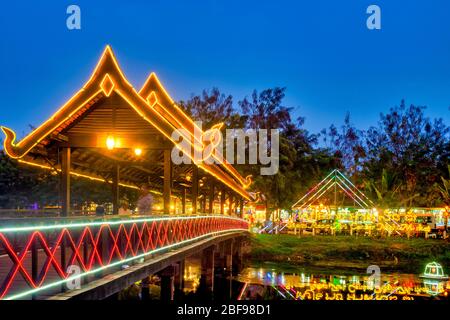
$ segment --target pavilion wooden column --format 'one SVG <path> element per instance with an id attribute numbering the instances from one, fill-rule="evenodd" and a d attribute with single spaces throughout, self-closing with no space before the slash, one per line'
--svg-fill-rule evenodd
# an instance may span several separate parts
<path id="1" fill-rule="evenodd" d="M 163 191 L 164 213 L 165 214 L 170 214 L 170 210 L 171 190 L 171 182 L 172 178 L 171 173 L 171 150 L 169 149 L 165 149 L 164 152 L 164 172 Z"/>
<path id="2" fill-rule="evenodd" d="M 205 213 L 206 211 L 206 200 L 207 194 L 205 193 L 202 194 L 201 209 L 201 213 Z"/>
<path id="3" fill-rule="evenodd" d="M 182 214 L 186 214 L 186 192 L 187 194 L 186 188 L 183 188 L 182 193 L 182 200 L 181 198 L 182 204 Z"/>
<path id="4" fill-rule="evenodd" d="M 213 213 L 214 197 L 215 186 L 214 185 L 214 181 L 211 181 L 209 191 L 209 198 L 208 213 L 212 214 Z"/>
<path id="5" fill-rule="evenodd" d="M 243 218 L 244 216 L 244 211 L 243 213 L 244 207 L 244 198 L 241 198 L 239 203 L 240 207 L 239 210 L 240 208 L 239 212 L 240 210 L 240 217 Z"/>
<path id="6" fill-rule="evenodd" d="M 63 216 L 68 216 L 70 212 L 70 178 L 71 156 L 71 151 L 70 147 L 62 147 L 61 164 L 61 203 L 61 209 L 62 207 L 61 214 Z"/>
<path id="7" fill-rule="evenodd" d="M 223 187 L 221 191 L 220 202 L 220 213 L 221 215 L 225 214 L 224 206 L 225 204 L 225 199 L 226 193 L 225 195 L 225 190 Z"/>
<path id="8" fill-rule="evenodd" d="M 119 201 L 120 197 L 119 190 L 119 181 L 120 177 L 119 175 L 120 167 L 118 163 L 116 162 L 113 169 L 112 176 L 112 180 L 113 210 L 113 214 L 116 215 L 119 213 Z"/>
<path id="9" fill-rule="evenodd" d="M 198 191 L 198 168 L 195 164 L 193 167 L 192 184 L 192 213 L 195 214 L 197 213 L 197 209 Z"/>
<path id="10" fill-rule="evenodd" d="M 233 214 L 233 201 L 234 201 L 232 192 L 230 192 L 229 195 L 229 207 L 228 214 L 231 215 Z"/>

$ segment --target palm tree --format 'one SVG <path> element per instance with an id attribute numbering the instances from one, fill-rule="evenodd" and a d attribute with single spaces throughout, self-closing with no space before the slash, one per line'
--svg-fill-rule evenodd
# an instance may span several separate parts
<path id="1" fill-rule="evenodd" d="M 444 227 L 446 232 L 447 230 L 449 209 L 450 203 L 450 179 L 446 179 L 445 177 L 441 176 L 441 185 L 438 185 L 438 189 L 441 195 L 442 200 L 446 207 L 445 208 L 445 224 Z M 450 165 L 447 166 L 448 172 L 450 178 Z"/>

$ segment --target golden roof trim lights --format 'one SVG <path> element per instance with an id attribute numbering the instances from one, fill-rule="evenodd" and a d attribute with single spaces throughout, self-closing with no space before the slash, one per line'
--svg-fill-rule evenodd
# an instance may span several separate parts
<path id="1" fill-rule="evenodd" d="M 5 151 L 11 158 L 18 159 L 23 157 L 38 144 L 66 121 L 76 114 L 94 98 L 104 96 L 108 97 L 114 92 L 119 95 L 145 120 L 153 126 L 176 146 L 177 142 L 171 138 L 172 131 L 182 128 L 186 129 L 195 139 L 194 134 L 195 122 L 178 106 L 173 101 L 154 73 L 150 74 L 144 85 L 138 93 L 128 81 L 119 66 L 110 46 L 108 45 L 103 52 L 91 76 L 82 88 L 62 106 L 47 120 L 21 140 L 16 143 L 16 135 L 14 131 L 6 127 L 0 127 L 5 134 L 4 147 Z M 216 165 L 197 165 L 202 169 L 215 177 L 234 191 L 250 201 L 251 197 L 245 189 L 250 185 L 251 181 L 249 177 L 243 178 L 232 165 L 224 160 L 220 164 L 223 169 Z M 192 140 L 194 148 L 199 145 Z M 200 132 L 205 133 L 201 129 L 197 128 Z"/>

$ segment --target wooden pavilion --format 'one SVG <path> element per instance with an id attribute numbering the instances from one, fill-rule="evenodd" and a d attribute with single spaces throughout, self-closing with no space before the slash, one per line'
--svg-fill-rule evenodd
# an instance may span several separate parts
<path id="1" fill-rule="evenodd" d="M 144 182 L 152 189 L 162 193 L 165 214 L 173 213 L 171 209 L 171 197 L 180 198 L 182 205 L 182 213 L 186 213 L 186 201 L 190 200 L 192 204 L 192 213 L 213 213 L 214 203 L 220 203 L 220 214 L 235 214 L 239 208 L 242 215 L 244 201 L 251 200 L 251 196 L 246 189 L 251 183 L 250 178 L 244 178 L 225 160 L 219 163 L 207 164 L 203 163 L 174 165 L 171 160 L 171 153 L 176 143 L 171 137 L 173 131 L 182 128 L 192 135 L 192 143 L 194 147 L 194 132 L 196 124 L 176 104 L 163 87 L 154 73 L 149 76 L 142 88 L 138 91 L 129 83 L 120 68 L 110 47 L 107 46 L 90 78 L 78 92 L 47 120 L 24 138 L 17 142 L 15 132 L 9 128 L 1 127 L 6 137 L 4 141 L 4 149 L 9 156 L 24 164 L 36 166 L 58 172 L 61 178 L 61 215 L 65 216 L 70 214 L 70 179 L 71 175 L 97 180 L 109 184 L 112 190 L 113 213 L 117 214 L 119 205 L 119 186 L 138 189 Z M 225 204 L 230 209 L 225 213 Z"/>

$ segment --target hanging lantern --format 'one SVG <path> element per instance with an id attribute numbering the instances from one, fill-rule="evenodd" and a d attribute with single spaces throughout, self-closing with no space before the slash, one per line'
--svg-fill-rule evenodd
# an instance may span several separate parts
<path id="1" fill-rule="evenodd" d="M 114 149 L 115 145 L 115 140 L 114 136 L 111 136 L 111 135 L 107 137 L 106 142 L 107 149 L 110 150 Z"/>

